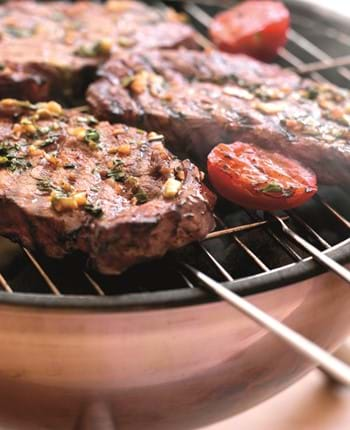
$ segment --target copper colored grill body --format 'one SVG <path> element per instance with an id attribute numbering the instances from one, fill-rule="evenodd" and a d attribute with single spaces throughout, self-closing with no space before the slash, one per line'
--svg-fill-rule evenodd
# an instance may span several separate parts
<path id="1" fill-rule="evenodd" d="M 198 264 L 207 268 L 206 272 L 222 281 L 241 279 L 249 275 L 259 276 L 264 273 L 282 266 L 296 263 L 311 256 L 300 249 L 295 243 L 273 227 L 274 222 L 264 218 L 264 214 L 243 211 L 220 201 L 217 215 L 217 230 L 209 235 L 199 246 L 201 251 Z M 115 294 L 147 292 L 160 265 L 156 262 L 148 264 L 150 268 L 144 267 L 132 269 L 132 274 L 127 273 L 119 277 L 108 278 L 84 270 L 84 264 L 70 266 L 64 261 L 54 262 L 41 256 L 37 256 L 28 250 L 23 248 L 24 255 L 32 266 L 28 269 L 23 258 L 18 250 L 14 261 L 0 273 L 0 286 L 6 294 L 15 294 L 17 290 L 16 285 L 20 283 L 10 268 L 19 261 L 22 268 L 30 273 L 21 292 L 33 292 L 38 294 L 99 296 Z M 333 245 L 349 242 L 350 214 L 342 212 L 344 207 L 350 207 L 350 197 L 342 190 L 334 191 L 330 189 L 314 198 L 309 210 L 293 210 L 282 214 L 284 220 L 321 250 L 331 249 Z M 285 66 L 293 67 L 303 73 L 308 73 L 313 79 L 327 81 L 329 76 L 319 73 L 324 70 L 333 73 L 331 80 L 336 84 L 341 79 L 340 85 L 350 81 L 350 71 L 345 67 L 350 59 L 344 55 L 334 58 L 301 33 L 313 27 L 306 17 L 301 17 L 299 26 L 290 30 L 288 46 L 280 51 L 280 62 Z M 198 33 L 198 42 L 205 47 L 212 45 L 204 35 L 212 19 L 210 13 L 220 10 L 209 1 L 195 2 L 168 2 L 173 6 L 180 6 L 192 22 L 202 33 Z M 196 287 L 176 269 L 175 258 L 171 255 L 164 258 L 168 265 L 165 270 L 175 271 L 176 288 L 192 288 Z M 337 28 L 329 28 L 324 32 L 334 43 L 350 46 L 350 37 Z M 271 263 L 272 257 L 261 252 L 265 239 L 269 241 L 267 246 L 273 246 L 275 254 L 284 254 L 283 263 Z M 242 259 L 249 268 L 248 273 L 235 273 L 236 267 L 230 260 L 235 257 L 235 253 L 242 255 Z M 319 223 L 313 223 L 315 213 L 319 213 L 322 209 L 327 219 L 327 228 L 320 228 Z M 186 261 L 192 250 L 176 253 L 176 260 Z M 258 235 L 258 246 L 256 239 L 250 240 L 249 234 Z M 73 266 L 75 274 L 74 281 L 70 276 Z M 345 200 L 345 205 L 338 205 L 340 199 Z M 334 203 L 332 198 L 334 194 L 339 194 Z M 157 2 L 158 7 L 167 7 L 162 3 Z M 221 2 L 227 6 L 235 2 Z M 141 278 L 145 280 L 143 284 L 138 283 Z M 329 232 L 325 238 L 324 231 Z M 228 259 L 231 263 L 226 265 Z M 306 63 L 305 56 L 309 59 Z"/>

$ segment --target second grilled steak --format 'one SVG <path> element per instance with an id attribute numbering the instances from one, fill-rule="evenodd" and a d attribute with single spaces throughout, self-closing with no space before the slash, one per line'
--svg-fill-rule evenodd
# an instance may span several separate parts
<path id="1" fill-rule="evenodd" d="M 121 120 L 150 129 L 156 129 L 165 134 L 173 150 L 179 154 L 190 154 L 204 165 L 208 151 L 218 143 L 239 140 L 257 144 L 295 158 L 315 170 L 321 182 L 331 183 L 350 184 L 350 99 L 349 92 L 330 85 L 320 84 L 300 77 L 294 73 L 274 65 L 267 65 L 242 55 L 230 55 L 215 51 L 198 52 L 183 50 L 153 51 L 111 59 L 100 71 L 100 80 L 90 86 L 87 97 L 96 115 L 113 121 Z"/>
<path id="2" fill-rule="evenodd" d="M 107 122 L 98 123 L 94 117 L 76 110 L 65 111 L 55 102 L 34 105 L 10 99 L 0 101 L 0 233 L 32 249 L 38 249 L 52 257 L 61 257 L 75 251 L 81 251 L 88 255 L 97 269 L 102 273 L 115 274 L 144 259 L 161 256 L 170 249 L 178 248 L 192 241 L 202 239 L 214 226 L 212 211 L 213 196 L 202 183 L 200 171 L 188 160 L 180 161 L 164 148 L 162 136 L 154 132 L 149 133 L 119 124 L 113 126 Z"/>
<path id="3" fill-rule="evenodd" d="M 82 96 L 84 87 L 91 81 L 96 67 L 113 53 L 138 49 L 165 48 L 193 45 L 193 29 L 182 23 L 174 11 L 156 9 L 135 1 L 110 1 L 103 5 L 87 1 L 74 3 L 60 2 L 38 3 L 34 1 L 11 1 L 0 6 L 0 98 L 13 97 L 35 101 L 53 98 L 65 99 L 70 101 L 76 97 Z"/>

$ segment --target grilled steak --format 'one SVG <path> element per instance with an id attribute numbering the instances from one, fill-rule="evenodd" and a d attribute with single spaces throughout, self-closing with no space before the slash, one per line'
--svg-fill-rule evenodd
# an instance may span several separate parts
<path id="1" fill-rule="evenodd" d="M 148 258 L 161 256 L 169 250 L 203 238 L 214 226 L 212 211 L 213 196 L 202 183 L 200 171 L 188 160 L 180 161 L 164 148 L 162 136 L 154 132 L 149 133 L 120 124 L 112 125 L 107 122 L 98 123 L 93 116 L 75 110 L 65 111 L 55 102 L 32 104 L 11 99 L 0 101 L 0 233 L 30 248 L 40 250 L 52 257 L 61 257 L 74 251 L 81 251 L 89 255 L 95 267 L 103 273 L 119 273 L 131 265 Z"/>
<path id="2" fill-rule="evenodd" d="M 350 184 L 350 99 L 349 92 L 330 85 L 321 84 L 300 77 L 294 73 L 274 65 L 267 65 L 242 55 L 233 55 L 216 52 L 197 52 L 183 49 L 178 51 L 152 51 L 111 59 L 99 72 L 101 79 L 91 85 L 88 91 L 88 100 L 97 116 L 113 121 L 120 120 L 149 129 L 156 129 L 166 135 L 173 151 L 192 155 L 196 161 L 204 163 L 209 150 L 219 142 L 244 141 L 261 145 L 297 159 L 315 170 L 321 182 Z"/>
<path id="3" fill-rule="evenodd" d="M 97 66 L 112 53 L 141 49 L 175 47 L 181 45 L 193 45 L 193 30 L 188 26 L 180 22 L 176 12 L 162 11 L 134 1 L 111 1 L 104 5 L 87 2 L 70 3 L 66 2 L 51 2 L 46 4 L 29 1 L 12 1 L 0 6 L 0 98 L 13 97 L 35 101 L 53 98 L 62 98 L 63 92 L 68 100 L 82 95 L 87 83 L 92 79 Z"/>

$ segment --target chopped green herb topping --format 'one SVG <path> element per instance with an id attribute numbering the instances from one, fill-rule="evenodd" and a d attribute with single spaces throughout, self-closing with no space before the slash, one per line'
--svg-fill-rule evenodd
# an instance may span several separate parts
<path id="1" fill-rule="evenodd" d="M 48 137 L 47 137 L 40 146 L 42 148 L 48 146 L 52 144 L 57 143 L 58 140 L 60 136 L 58 135 L 52 135 Z"/>
<path id="2" fill-rule="evenodd" d="M 96 218 L 98 218 L 102 217 L 103 213 L 103 212 L 102 208 L 97 205 L 93 205 L 93 204 L 88 203 L 84 206 L 84 210 L 91 215 Z"/>
<path id="3" fill-rule="evenodd" d="M 5 156 L 0 156 L 0 166 L 5 165 L 8 163 L 8 158 Z"/>
<path id="4" fill-rule="evenodd" d="M 100 136 L 99 132 L 95 129 L 87 129 L 85 133 L 84 140 L 87 143 L 91 149 L 95 150 L 97 149 L 101 149 L 101 147 L 99 144 L 100 140 Z"/>
<path id="5" fill-rule="evenodd" d="M 77 166 L 73 163 L 66 163 L 68 164 L 64 164 L 63 167 L 65 169 L 75 169 L 76 167 Z"/>
<path id="6" fill-rule="evenodd" d="M 18 169 L 25 169 L 31 167 L 31 163 L 27 161 L 24 157 L 19 155 L 18 152 L 19 148 L 18 145 L 12 145 L 5 142 L 0 143 L 0 168 L 4 167 L 10 170 L 10 171 L 14 171 Z"/>
<path id="7" fill-rule="evenodd" d="M 129 37 L 124 36 L 120 36 L 117 41 L 119 46 L 121 47 L 128 48 L 133 46 L 136 44 L 136 40 Z"/>
<path id="8" fill-rule="evenodd" d="M 35 27 L 28 29 L 30 28 L 22 28 L 8 25 L 5 29 L 6 33 L 13 37 L 18 38 L 24 38 L 32 36 L 36 32 L 36 28 Z"/>
<path id="9" fill-rule="evenodd" d="M 48 194 L 54 189 L 54 188 L 50 180 L 48 179 L 38 179 L 37 182 L 37 189 L 43 193 Z"/>
<path id="10" fill-rule="evenodd" d="M 275 183 L 268 183 L 261 191 L 261 192 L 266 193 L 282 193 L 283 191 L 283 189 L 279 184 Z"/>
<path id="11" fill-rule="evenodd" d="M 284 197 L 289 197 L 294 194 L 292 189 L 285 189 L 280 185 L 276 183 L 272 182 L 272 183 L 267 184 L 264 188 L 260 190 L 262 193 L 269 194 L 280 194 Z"/>
<path id="12" fill-rule="evenodd" d="M 74 51 L 74 53 L 76 56 L 83 57 L 87 57 L 87 58 L 91 57 L 95 57 L 98 55 L 96 51 L 95 45 L 91 46 L 82 45 Z"/>
<path id="13" fill-rule="evenodd" d="M 314 100 L 318 98 L 319 92 L 317 88 L 313 87 L 310 87 L 306 89 L 304 93 L 305 97 L 311 100 Z"/>
<path id="14" fill-rule="evenodd" d="M 124 170 L 124 164 L 122 161 L 122 160 L 117 159 L 116 161 L 115 159 L 113 166 L 109 172 L 108 171 L 107 176 L 108 178 L 112 178 L 117 182 L 124 182 L 126 178 L 126 174 Z"/>
<path id="15" fill-rule="evenodd" d="M 141 188 L 138 188 L 137 192 L 134 195 L 137 201 L 137 204 L 143 204 L 147 202 L 148 201 L 148 197 L 146 192 Z"/>
<path id="16" fill-rule="evenodd" d="M 99 41 L 91 45 L 82 45 L 74 51 L 75 56 L 90 58 L 106 55 L 106 49 L 103 43 L 103 41 Z"/>
<path id="17" fill-rule="evenodd" d="M 87 143 L 92 142 L 90 141 L 97 143 L 100 141 L 100 136 L 99 132 L 95 129 L 87 129 L 85 134 L 85 138 L 84 138 Z"/>

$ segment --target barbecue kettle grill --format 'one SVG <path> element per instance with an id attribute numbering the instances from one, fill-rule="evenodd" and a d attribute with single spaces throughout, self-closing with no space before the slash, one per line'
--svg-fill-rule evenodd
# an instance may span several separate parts
<path id="1" fill-rule="evenodd" d="M 304 375 L 315 365 L 224 302 L 218 301 L 179 272 L 172 259 L 189 262 L 222 282 L 228 281 L 228 274 L 237 280 L 224 283 L 271 315 L 331 352 L 342 343 L 350 331 L 348 312 L 350 304 L 350 289 L 338 276 L 323 269 L 260 213 L 247 213 L 224 202 L 218 202 L 218 230 L 211 238 L 172 256 L 134 269 L 117 278 L 108 278 L 82 269 L 75 259 L 54 262 L 2 239 L 0 243 L 1 260 L 0 265 L 0 337 L 1 341 L 0 378 L 0 426 L 11 429 L 104 429 L 137 429 L 149 426 L 155 430 L 192 429 L 223 419 L 253 406 L 282 390 Z M 286 66 L 300 67 L 306 62 L 329 61 L 330 66 L 312 78 L 326 79 L 346 87 L 350 75 L 346 67 L 333 67 L 327 52 L 341 56 L 346 54 L 346 24 L 335 12 L 331 15 L 319 6 L 311 12 L 306 2 L 290 2 L 294 23 L 287 48 L 281 51 L 279 61 Z M 327 255 L 344 264 L 350 263 L 350 198 L 344 190 L 324 187 L 317 198 L 303 209 L 284 214 L 289 225 L 321 249 L 328 249 Z M 188 2 L 183 8 L 200 30 L 208 24 L 210 17 L 218 8 Z M 315 21 L 320 23 L 320 32 L 315 27 Z"/>

